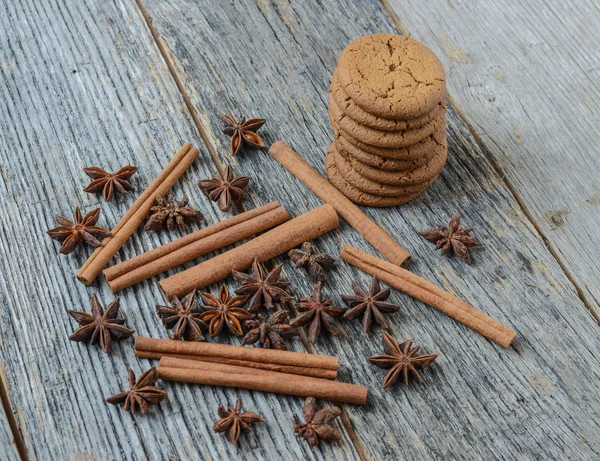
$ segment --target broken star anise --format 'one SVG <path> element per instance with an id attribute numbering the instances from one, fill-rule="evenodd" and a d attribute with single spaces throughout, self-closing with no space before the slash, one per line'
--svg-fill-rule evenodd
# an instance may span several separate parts
<path id="1" fill-rule="evenodd" d="M 166 200 L 158 195 L 156 198 L 156 205 L 151 208 L 151 214 L 144 228 L 146 230 L 152 230 L 157 231 L 165 227 L 171 232 L 177 224 L 181 232 L 185 232 L 187 228 L 186 224 L 203 220 L 203 215 L 197 210 L 188 206 L 189 201 L 186 197 L 177 202 L 171 193 Z"/>
<path id="2" fill-rule="evenodd" d="M 243 145 L 258 148 L 263 148 L 265 146 L 261 138 L 256 132 L 262 127 L 265 122 L 264 119 L 255 118 L 247 120 L 244 116 L 238 123 L 230 115 L 221 115 L 221 119 L 224 121 L 224 125 L 222 129 L 223 133 L 231 136 L 231 150 L 233 157 L 237 154 Z"/>
<path id="3" fill-rule="evenodd" d="M 68 254 L 72 253 L 79 243 L 83 241 L 94 247 L 100 246 L 100 240 L 110 235 L 110 232 L 96 225 L 100 215 L 100 208 L 96 209 L 83 216 L 78 206 L 74 213 L 75 222 L 61 216 L 56 216 L 56 220 L 61 226 L 48 230 L 47 234 L 53 239 L 63 243 L 59 252 L 63 254 Z"/>
<path id="4" fill-rule="evenodd" d="M 200 319 L 205 322 L 209 323 L 209 333 L 211 337 L 220 335 L 225 325 L 231 333 L 235 335 L 241 335 L 243 334 L 241 321 L 249 320 L 253 316 L 248 311 L 239 307 L 244 298 L 243 296 L 238 296 L 230 298 L 229 291 L 225 285 L 222 285 L 219 293 L 219 298 L 204 292 L 200 293 L 203 303 L 202 308 L 205 312 L 200 315 Z"/>
<path id="5" fill-rule="evenodd" d="M 227 432 L 226 437 L 229 442 L 236 445 L 241 434 L 242 430 L 251 430 L 250 424 L 258 422 L 265 422 L 265 419 L 261 416 L 252 412 L 242 412 L 242 404 L 241 399 L 238 399 L 234 410 L 229 403 L 227 409 L 220 404 L 217 411 L 221 419 L 214 424 L 213 431 L 217 433 Z"/>
<path id="6" fill-rule="evenodd" d="M 340 333 L 340 329 L 334 319 L 339 317 L 345 312 L 345 308 L 333 306 L 331 299 L 322 300 L 322 285 L 320 281 L 315 287 L 309 298 L 302 298 L 299 300 L 298 309 L 304 312 L 290 322 L 290 326 L 294 328 L 309 325 L 308 329 L 310 342 L 315 342 L 321 331 L 322 327 L 326 329 L 331 334 L 336 335 Z"/>
<path id="7" fill-rule="evenodd" d="M 245 325 L 249 330 L 243 339 L 242 345 L 253 344 L 259 341 L 263 348 L 269 348 L 281 350 L 286 350 L 287 346 L 286 339 L 294 336 L 298 336 L 298 331 L 285 322 L 290 313 L 286 310 L 280 310 L 273 313 L 267 318 L 261 314 L 258 314 L 252 319 L 245 321 Z"/>
<path id="8" fill-rule="evenodd" d="M 411 339 L 399 344 L 384 330 L 382 341 L 385 355 L 378 355 L 370 357 L 369 361 L 380 368 L 389 369 L 383 380 L 382 387 L 385 389 L 398 381 L 401 377 L 407 386 L 410 376 L 414 376 L 420 383 L 422 380 L 419 370 L 425 369 L 437 358 L 437 354 L 421 355 L 417 355 L 420 349 L 417 344 L 413 349 L 413 340 Z"/>
<path id="9" fill-rule="evenodd" d="M 294 423 L 294 432 L 300 437 L 305 439 L 311 447 L 319 445 L 319 439 L 330 441 L 339 441 L 342 437 L 341 432 L 331 425 L 332 421 L 341 415 L 341 409 L 337 407 L 325 408 L 318 410 L 315 397 L 308 397 L 305 401 L 303 408 L 303 413 L 306 424 Z"/>
<path id="10" fill-rule="evenodd" d="M 160 305 L 156 305 L 156 311 L 166 329 L 173 330 L 170 338 L 176 340 L 195 341 L 206 341 L 201 331 L 206 328 L 207 324 L 199 318 L 203 312 L 196 306 L 195 299 L 196 291 L 194 290 L 183 298 L 181 301 L 175 296 L 172 303 L 173 307 Z"/>
<path id="11" fill-rule="evenodd" d="M 241 287 L 235 291 L 236 294 L 245 296 L 246 298 L 243 304 L 249 312 L 255 312 L 264 305 L 268 309 L 273 309 L 276 303 L 284 303 L 293 298 L 285 290 L 291 283 L 279 280 L 282 268 L 281 263 L 265 275 L 265 270 L 259 262 L 257 258 L 255 258 L 249 275 L 238 271 L 233 271 L 232 275 L 238 282 L 242 282 Z"/>
<path id="12" fill-rule="evenodd" d="M 137 172 L 137 167 L 133 166 L 125 166 L 112 174 L 99 167 L 92 167 L 84 168 L 83 171 L 93 180 L 83 191 L 90 193 L 95 193 L 102 190 L 104 199 L 106 202 L 111 201 L 114 196 L 115 191 L 119 193 L 123 193 L 134 188 L 127 180 Z"/>
<path id="13" fill-rule="evenodd" d="M 213 201 L 218 203 L 220 211 L 228 211 L 232 203 L 240 201 L 245 195 L 244 189 L 246 188 L 249 182 L 249 177 L 245 176 L 234 177 L 232 167 L 228 164 L 224 170 L 223 174 L 219 173 L 214 174 L 211 179 L 204 180 L 200 180 L 198 184 L 202 192 Z"/>
<path id="14" fill-rule="evenodd" d="M 472 264 L 468 248 L 481 245 L 477 239 L 469 234 L 472 232 L 472 228 L 464 228 L 460 227 L 460 211 L 451 219 L 448 227 L 442 226 L 425 230 L 421 235 L 427 240 L 435 244 L 437 249 L 442 249 L 442 254 L 446 254 L 451 250 L 461 260 L 468 264 Z"/>
<path id="15" fill-rule="evenodd" d="M 314 283 L 326 281 L 326 275 L 325 270 L 329 268 L 335 261 L 335 259 L 324 253 L 317 253 L 310 242 L 306 242 L 301 245 L 301 248 L 293 249 L 289 251 L 288 255 L 296 268 L 302 268 L 306 270 L 309 277 Z"/>
<path id="16" fill-rule="evenodd" d="M 96 295 L 97 294 L 91 294 L 91 314 L 83 312 L 68 310 L 68 312 L 80 326 L 69 338 L 69 340 L 79 342 L 87 342 L 93 345 L 99 343 L 101 348 L 106 352 L 110 352 L 111 348 L 111 342 L 113 339 L 118 341 L 129 338 L 135 331 L 124 326 L 126 320 L 123 318 L 118 318 L 120 303 L 120 298 L 117 297 L 104 311 Z"/>
<path id="17" fill-rule="evenodd" d="M 136 383 L 134 372 L 128 369 L 129 391 L 125 391 L 114 395 L 106 399 L 106 402 L 115 405 L 124 404 L 124 410 L 129 411 L 133 414 L 139 409 L 142 413 L 146 413 L 150 404 L 156 404 L 164 400 L 166 396 L 166 392 L 155 385 L 158 378 L 157 369 L 153 367 L 142 374 Z"/>
<path id="18" fill-rule="evenodd" d="M 342 300 L 349 308 L 344 314 L 344 318 L 352 320 L 362 316 L 362 324 L 364 332 L 368 332 L 371 326 L 373 319 L 379 325 L 385 328 L 387 324 L 383 314 L 396 312 L 401 306 L 386 301 L 390 295 L 390 288 L 382 290 L 378 277 L 374 277 L 371 281 L 368 294 L 361 288 L 356 281 L 352 281 L 353 295 L 341 295 Z"/>

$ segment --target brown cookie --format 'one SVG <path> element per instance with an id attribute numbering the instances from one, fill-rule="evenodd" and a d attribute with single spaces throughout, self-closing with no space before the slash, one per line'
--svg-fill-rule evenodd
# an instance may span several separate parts
<path id="1" fill-rule="evenodd" d="M 374 129 L 386 131 L 397 131 L 418 128 L 424 125 L 437 115 L 436 108 L 424 116 L 415 119 L 403 120 L 397 120 L 382 118 L 366 112 L 354 103 L 350 97 L 345 93 L 337 77 L 337 69 L 333 75 L 329 91 L 335 102 L 341 111 L 346 115 L 358 123 Z M 445 105 L 445 101 L 440 101 L 438 105 Z"/>
<path id="2" fill-rule="evenodd" d="M 372 207 L 389 207 L 401 205 L 418 197 L 428 186 L 424 187 L 423 191 L 402 197 L 381 197 L 366 193 L 355 188 L 347 182 L 337 169 L 334 159 L 331 155 L 327 155 L 325 163 L 327 175 L 331 184 L 335 187 L 354 203 L 358 205 Z"/>
<path id="3" fill-rule="evenodd" d="M 362 37 L 349 44 L 341 54 L 338 64 L 338 76 L 341 86 L 354 103 L 367 112 L 381 117 L 401 120 L 418 118 L 427 114 L 445 97 L 446 91 L 444 68 L 435 54 L 424 45 L 409 37 L 391 34 L 375 34 Z"/>
<path id="4" fill-rule="evenodd" d="M 419 155 L 415 158 L 410 160 L 395 160 L 377 156 L 364 151 L 355 146 L 342 136 L 336 137 L 335 141 L 336 149 L 342 154 L 351 156 L 362 163 L 385 171 L 401 171 L 410 170 L 424 164 L 429 160 L 434 150 L 436 143 L 435 135 L 431 135 L 430 137 L 418 144 L 404 149 L 413 149 L 417 151 Z"/>
<path id="5" fill-rule="evenodd" d="M 378 156 L 398 160 L 408 160 L 416 158 L 419 156 L 414 148 L 427 140 L 427 139 L 421 141 L 413 146 L 408 146 L 404 148 L 383 148 L 370 145 L 359 141 L 353 138 L 344 131 L 340 129 L 339 125 L 332 119 L 331 124 L 332 128 L 336 137 L 342 137 L 350 143 L 363 151 Z M 433 133 L 432 136 L 440 142 L 446 131 L 445 119 L 444 123 L 439 125 Z"/>
<path id="6" fill-rule="evenodd" d="M 393 186 L 406 186 L 412 184 L 419 184 L 429 180 L 433 177 L 438 175 L 444 167 L 447 156 L 447 142 L 435 146 L 427 157 L 427 161 L 421 165 L 405 171 L 386 171 L 375 168 L 365 164 L 359 161 L 353 157 L 344 155 L 343 151 L 336 150 L 337 154 L 341 156 L 354 172 L 361 176 L 378 184 L 383 184 Z M 338 168 L 343 174 L 347 172 L 342 165 L 338 165 Z M 353 177 L 348 176 L 349 183 L 354 184 Z M 355 184 L 356 186 L 365 191 L 365 187 Z M 373 192 L 370 188 L 366 192 Z"/>
<path id="7" fill-rule="evenodd" d="M 338 171 L 350 185 L 364 192 L 374 195 L 386 197 L 399 197 L 412 194 L 421 191 L 424 183 L 428 182 L 439 173 L 432 170 L 428 177 L 419 182 L 413 182 L 408 184 L 392 185 L 385 184 L 374 181 L 363 176 L 353 169 L 350 163 L 345 159 L 336 150 L 334 145 L 328 151 L 327 155 L 333 157 Z M 410 181 L 410 172 L 406 177 L 402 177 L 406 181 Z"/>
<path id="8" fill-rule="evenodd" d="M 329 114 L 331 122 L 335 121 L 341 129 L 353 138 L 370 145 L 385 148 L 399 148 L 413 145 L 426 138 L 433 133 L 440 124 L 445 123 L 445 111 L 440 105 L 437 115 L 423 126 L 417 128 L 400 131 L 386 131 L 378 130 L 361 125 L 343 113 L 329 94 L 328 99 L 328 104 Z"/>

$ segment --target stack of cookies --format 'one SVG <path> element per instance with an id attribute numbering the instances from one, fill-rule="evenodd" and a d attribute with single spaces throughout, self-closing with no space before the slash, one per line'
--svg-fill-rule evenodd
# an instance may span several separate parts
<path id="1" fill-rule="evenodd" d="M 331 183 L 352 201 L 358 205 L 381 207 L 400 205 L 417 197 L 430 186 L 443 169 L 447 156 L 445 105 L 446 86 L 443 66 L 433 52 L 423 45 L 408 37 L 390 34 L 376 34 L 360 38 L 348 45 L 341 55 L 328 92 L 329 117 L 336 137 L 326 156 L 326 171 Z"/>

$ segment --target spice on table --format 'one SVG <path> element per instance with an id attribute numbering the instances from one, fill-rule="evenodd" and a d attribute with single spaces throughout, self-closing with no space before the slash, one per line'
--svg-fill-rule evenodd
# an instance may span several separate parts
<path id="1" fill-rule="evenodd" d="M 373 319 L 379 325 L 385 328 L 387 324 L 383 314 L 396 312 L 401 306 L 386 301 L 390 295 L 390 288 L 382 290 L 378 277 L 373 277 L 370 284 L 368 293 L 361 288 L 356 281 L 352 281 L 352 287 L 355 295 L 341 295 L 342 300 L 349 308 L 344 314 L 344 318 L 353 320 L 362 315 L 362 324 L 364 332 L 368 332 L 371 326 Z"/>
<path id="2" fill-rule="evenodd" d="M 326 275 L 325 271 L 334 264 L 335 259 L 324 253 L 317 253 L 314 248 L 311 242 L 305 242 L 298 248 L 290 250 L 288 255 L 296 268 L 302 268 L 306 270 L 309 277 L 314 283 L 326 281 Z"/>
<path id="3" fill-rule="evenodd" d="M 125 166 L 112 174 L 99 167 L 90 167 L 82 169 L 93 180 L 84 190 L 84 192 L 93 193 L 103 191 L 103 197 L 106 202 L 111 201 L 115 192 L 122 193 L 135 189 L 128 181 L 137 171 L 137 167 L 133 166 Z"/>
<path id="4" fill-rule="evenodd" d="M 115 405 L 124 404 L 124 410 L 129 411 L 133 414 L 139 409 L 144 414 L 147 412 L 149 405 L 158 403 L 164 400 L 166 396 L 166 392 L 155 385 L 158 378 L 157 368 L 153 367 L 142 374 L 136 383 L 134 372 L 128 369 L 129 391 L 125 391 L 114 395 L 106 399 L 106 402 Z"/>
<path id="5" fill-rule="evenodd" d="M 305 401 L 303 408 L 303 414 L 306 424 L 295 423 L 294 428 L 295 433 L 297 433 L 299 437 L 303 438 L 308 442 L 310 446 L 315 446 L 319 445 L 319 439 L 330 441 L 340 441 L 342 437 L 340 431 L 331 425 L 332 421 L 341 415 L 341 409 L 338 407 L 325 408 L 318 410 L 315 397 L 308 397 Z"/>
<path id="6" fill-rule="evenodd" d="M 414 376 L 419 382 L 423 382 L 419 371 L 428 367 L 437 358 L 437 354 L 421 355 L 417 355 L 420 349 L 418 344 L 413 347 L 413 340 L 411 339 L 399 344 L 384 330 L 382 341 L 385 355 L 378 355 L 370 357 L 369 361 L 380 368 L 389 369 L 383 380 L 382 387 L 385 389 L 398 381 L 398 379 L 402 379 L 407 386 L 410 376 Z"/>
<path id="7" fill-rule="evenodd" d="M 442 254 L 446 254 L 451 251 L 461 260 L 468 264 L 472 264 L 468 248 L 481 245 L 475 237 L 468 235 L 472 232 L 472 228 L 464 228 L 460 227 L 460 211 L 451 219 L 448 227 L 442 226 L 435 228 L 428 229 L 421 233 L 424 238 L 430 242 L 436 244 L 436 249 L 442 249 Z"/>
<path id="8" fill-rule="evenodd" d="M 157 231 L 165 227 L 171 232 L 177 224 L 181 232 L 185 232 L 187 228 L 186 224 L 203 220 L 203 215 L 197 210 L 188 206 L 189 201 L 186 197 L 177 202 L 171 193 L 166 200 L 158 195 L 156 198 L 156 205 L 151 208 L 151 214 L 144 228 L 146 230 L 152 230 Z"/>
<path id="9" fill-rule="evenodd" d="M 106 352 L 110 352 L 112 340 L 120 341 L 129 338 L 135 331 L 124 326 L 126 320 L 118 317 L 120 305 L 120 298 L 117 297 L 104 311 L 96 295 L 97 294 L 91 294 L 91 314 L 70 310 L 67 311 L 77 322 L 80 326 L 69 338 L 69 340 L 79 342 L 86 342 L 93 345 L 99 343 L 101 348 Z"/>
<path id="10" fill-rule="evenodd" d="M 229 403 L 226 410 L 224 406 L 219 405 L 217 412 L 221 419 L 214 424 L 213 431 L 217 433 L 223 432 L 227 432 L 226 435 L 227 440 L 234 445 L 237 445 L 242 430 L 251 430 L 250 425 L 257 422 L 265 422 L 266 420 L 261 416 L 252 412 L 242 412 L 242 403 L 241 399 L 237 399 L 235 408 L 232 408 Z"/>
<path id="11" fill-rule="evenodd" d="M 282 263 L 266 274 L 263 266 L 259 263 L 257 258 L 255 258 L 249 274 L 242 273 L 234 270 L 232 274 L 235 280 L 242 282 L 242 286 L 234 292 L 247 298 L 242 304 L 251 312 L 256 312 L 262 305 L 268 309 L 273 309 L 276 303 L 285 303 L 293 298 L 286 290 L 291 283 L 279 280 L 282 268 Z"/>
<path id="12" fill-rule="evenodd" d="M 166 329 L 173 330 L 170 338 L 176 340 L 195 341 L 206 341 L 201 331 L 209 326 L 205 322 L 200 319 L 202 310 L 196 306 L 195 297 L 197 291 L 194 290 L 180 301 L 177 297 L 173 298 L 172 306 L 156 305 L 156 311 Z"/>
<path id="13" fill-rule="evenodd" d="M 263 148 L 265 146 L 261 138 L 256 132 L 262 127 L 265 122 L 264 119 L 255 118 L 247 120 L 244 116 L 238 123 L 230 115 L 221 115 L 221 118 L 224 122 L 223 132 L 231 137 L 231 150 L 233 157 L 237 154 L 243 145 L 258 148 Z"/>
<path id="14" fill-rule="evenodd" d="M 309 298 L 300 298 L 298 305 L 298 310 L 304 312 L 290 322 L 290 325 L 295 328 L 309 324 L 308 330 L 310 342 L 315 342 L 319 335 L 323 326 L 330 334 L 336 335 L 340 333 L 339 327 L 334 319 L 339 317 L 347 310 L 343 308 L 334 306 L 330 299 L 323 300 L 322 293 L 322 283 L 318 282 L 315 287 Z"/>
<path id="15" fill-rule="evenodd" d="M 211 337 L 219 335 L 222 331 L 225 325 L 231 333 L 235 335 L 243 335 L 241 321 L 252 319 L 252 314 L 246 310 L 239 307 L 244 298 L 243 296 L 230 297 L 229 291 L 225 285 L 221 285 L 218 298 L 209 293 L 203 292 L 200 293 L 203 303 L 202 308 L 205 312 L 201 314 L 200 319 L 205 322 L 209 322 L 209 333 Z"/>
<path id="16" fill-rule="evenodd" d="M 101 240 L 110 235 L 110 232 L 96 225 L 100 215 L 100 209 L 98 208 L 82 216 L 80 208 L 76 207 L 74 214 L 74 222 L 62 216 L 56 216 L 56 221 L 61 225 L 46 232 L 51 238 L 62 243 L 59 253 L 68 254 L 72 253 L 79 243 L 83 241 L 94 247 L 99 247 Z"/>
<path id="17" fill-rule="evenodd" d="M 271 349 L 286 350 L 287 346 L 286 339 L 299 335 L 298 331 L 287 323 L 286 320 L 289 315 L 288 311 L 284 309 L 274 312 L 267 318 L 261 314 L 258 314 L 252 319 L 245 321 L 246 326 L 249 330 L 243 339 L 242 345 L 253 344 L 259 341 L 263 348 Z"/>
<path id="18" fill-rule="evenodd" d="M 228 164 L 222 174 L 218 172 L 213 175 L 211 179 L 201 180 L 197 183 L 202 191 L 211 201 L 218 202 L 218 206 L 221 211 L 228 211 L 232 203 L 239 202 L 245 195 L 244 189 L 246 188 L 249 182 L 249 177 L 245 176 L 240 176 L 234 177 L 232 167 Z"/>

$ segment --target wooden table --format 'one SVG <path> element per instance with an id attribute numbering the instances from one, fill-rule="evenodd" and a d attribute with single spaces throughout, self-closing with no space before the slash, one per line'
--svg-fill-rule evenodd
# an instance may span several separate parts
<path id="1" fill-rule="evenodd" d="M 32 459 L 423 459 L 427 458 L 510 459 L 598 459 L 600 454 L 600 338 L 598 325 L 600 257 L 600 160 L 597 131 L 600 119 L 600 10 L 596 1 L 420 0 L 359 1 L 341 0 L 316 1 L 104 0 L 4 0 L 0 7 L 0 301 L 0 357 L 5 414 L 0 413 L 0 459 L 18 459 L 20 449 Z M 518 331 L 514 346 L 506 351 L 424 304 L 395 292 L 391 298 L 404 307 L 391 318 L 394 337 L 414 337 L 426 353 L 441 354 L 422 383 L 381 390 L 383 371 L 371 366 L 365 358 L 380 351 L 380 330 L 364 335 L 358 322 L 343 322 L 344 335 L 310 344 L 296 339 L 294 349 L 339 356 L 344 366 L 342 379 L 371 387 L 369 402 L 365 407 L 343 405 L 342 442 L 312 448 L 294 435 L 292 420 L 301 418 L 302 399 L 251 392 L 162 382 L 169 398 L 145 416 L 128 414 L 103 400 L 125 386 L 127 367 L 140 374 L 151 362 L 133 357 L 132 341 L 119 343 L 109 356 L 97 348 L 67 341 L 75 326 L 66 309 L 89 310 L 88 296 L 95 291 L 106 305 L 113 297 L 102 280 L 87 288 L 73 277 L 89 253 L 87 248 L 67 257 L 57 254 L 58 245 L 46 236 L 56 214 L 70 216 L 75 206 L 102 209 L 101 224 L 111 227 L 135 199 L 131 193 L 109 203 L 81 191 L 88 181 L 80 168 L 94 164 L 113 170 L 130 163 L 140 168 L 133 181 L 138 192 L 145 187 L 185 140 L 201 147 L 201 157 L 174 188 L 176 196 L 188 196 L 210 224 L 226 217 L 200 193 L 195 181 L 209 176 L 220 161 L 251 177 L 247 209 L 278 199 L 296 216 L 321 203 L 265 153 L 253 151 L 232 158 L 218 119 L 220 113 L 266 117 L 265 142 L 284 139 L 323 173 L 323 155 L 332 138 L 326 110 L 326 92 L 340 51 L 354 38 L 376 32 L 409 33 L 432 48 L 446 65 L 450 95 L 448 110 L 449 160 L 441 177 L 424 196 L 401 208 L 365 211 L 414 255 L 409 269 L 435 282 Z M 439 255 L 417 232 L 448 221 L 458 209 L 484 246 L 473 251 L 473 266 Z M 122 292 L 122 311 L 138 335 L 167 337 L 153 310 L 164 300 L 154 278 Z M 243 437 L 238 450 L 212 431 L 218 403 L 234 402 L 237 397 L 268 420 Z M 345 223 L 339 230 L 315 241 L 318 248 L 336 256 L 344 243 L 375 251 Z M 117 258 L 125 259 L 175 238 L 177 234 L 139 232 L 125 244 Z M 369 277 L 340 261 L 334 270 L 328 294 L 339 304 L 339 292 L 349 292 L 351 279 L 366 285 Z M 308 295 L 310 284 L 286 262 L 283 276 L 293 282 L 296 296 Z"/>

